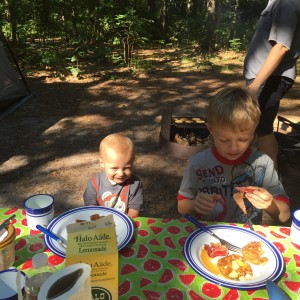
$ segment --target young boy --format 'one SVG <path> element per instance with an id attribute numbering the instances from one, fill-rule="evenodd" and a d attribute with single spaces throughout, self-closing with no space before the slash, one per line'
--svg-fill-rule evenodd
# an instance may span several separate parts
<path id="1" fill-rule="evenodd" d="M 107 136 L 102 140 L 99 147 L 100 157 L 100 165 L 103 171 L 99 173 L 88 181 L 83 197 L 84 199 L 84 205 L 99 205 L 112 208 L 125 213 L 131 217 L 137 217 L 143 209 L 143 192 L 142 183 L 137 177 L 132 174 L 132 170 L 135 156 L 135 151 L 133 142 L 127 137 L 121 134 L 116 133 Z"/>
<path id="2" fill-rule="evenodd" d="M 260 111 L 258 103 L 254 95 L 246 89 L 235 87 L 229 87 L 221 91 L 210 101 L 207 112 L 207 126 L 213 138 L 214 146 L 191 157 L 186 168 L 178 194 L 178 210 L 182 215 L 187 214 L 195 215 L 201 220 L 247 223 L 247 217 L 251 218 L 254 223 L 262 223 L 262 211 L 264 210 L 273 218 L 285 223 L 290 217 L 290 202 L 279 180 L 272 161 L 267 155 L 250 148 L 260 116 Z M 260 188 L 254 191 L 249 188 L 245 194 L 247 215 L 243 214 L 233 198 L 233 194 L 239 191 L 244 191 L 243 187 L 255 186 Z"/>

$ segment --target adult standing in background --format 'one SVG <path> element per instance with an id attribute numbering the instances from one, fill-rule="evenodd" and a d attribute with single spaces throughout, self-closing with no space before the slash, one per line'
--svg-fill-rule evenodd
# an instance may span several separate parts
<path id="1" fill-rule="evenodd" d="M 261 14 L 256 31 L 253 37 L 244 62 L 244 74 L 248 88 L 258 96 L 261 112 L 261 116 L 257 131 L 259 149 L 271 157 L 274 163 L 275 168 L 277 168 L 278 145 L 275 137 L 273 133 L 273 124 L 279 109 L 280 101 L 292 86 L 296 77 L 296 62 L 300 55 L 300 0 L 269 0 L 267 7 Z"/>

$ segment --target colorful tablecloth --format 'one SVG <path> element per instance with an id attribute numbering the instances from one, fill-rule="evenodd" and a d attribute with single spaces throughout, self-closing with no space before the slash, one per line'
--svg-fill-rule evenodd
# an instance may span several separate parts
<path id="1" fill-rule="evenodd" d="M 193 271 L 185 259 L 183 252 L 183 245 L 189 234 L 195 229 L 194 225 L 184 219 L 168 219 L 139 217 L 134 219 L 135 232 L 131 241 L 119 254 L 119 299 L 135 300 L 140 299 L 194 299 L 268 299 L 268 295 L 265 289 L 243 291 L 226 288 L 208 281 Z M 41 232 L 30 230 L 27 226 L 25 211 L 21 209 L 11 208 L 1 208 L 0 213 L 0 219 L 4 219 L 15 213 L 17 218 L 12 222 L 16 230 L 17 236 L 15 242 L 16 257 L 15 266 L 25 272 L 31 265 L 31 257 L 38 252 L 44 252 L 48 254 L 50 262 L 60 268 L 64 267 L 64 259 L 50 252 L 44 244 L 44 236 Z M 282 254 L 286 265 L 285 271 L 278 284 L 293 299 L 300 300 L 300 247 L 292 243 L 289 238 L 290 228 L 273 226 L 256 226 L 255 230 L 276 246 Z"/>

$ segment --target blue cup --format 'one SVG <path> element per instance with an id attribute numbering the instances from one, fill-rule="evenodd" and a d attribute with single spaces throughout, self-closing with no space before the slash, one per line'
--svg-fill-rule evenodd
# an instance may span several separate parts
<path id="1" fill-rule="evenodd" d="M 1 271 L 0 274 L 0 300 L 18 300 L 18 288 L 17 284 L 18 274 L 18 270 L 14 269 L 6 269 L 8 270 Z M 24 290 L 26 276 L 24 272 L 20 271 L 20 290 L 24 298 L 25 292 L 25 288 Z"/>
<path id="2" fill-rule="evenodd" d="M 294 244 L 300 245 L 300 210 L 295 210 L 292 215 L 292 219 L 291 230 L 290 234 L 291 242 L 296 243 Z"/>

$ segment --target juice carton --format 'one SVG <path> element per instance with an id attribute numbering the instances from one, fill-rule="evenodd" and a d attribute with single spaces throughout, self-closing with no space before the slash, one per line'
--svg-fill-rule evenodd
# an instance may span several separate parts
<path id="1" fill-rule="evenodd" d="M 118 299 L 118 249 L 117 242 L 114 219 L 112 214 L 110 214 L 97 220 L 77 223 L 67 225 L 67 230 L 68 236 L 67 240 L 66 261 L 66 266 L 76 263 L 86 263 L 90 265 L 92 269 L 91 274 L 91 281 L 92 295 L 94 300 L 99 299 Z"/>

